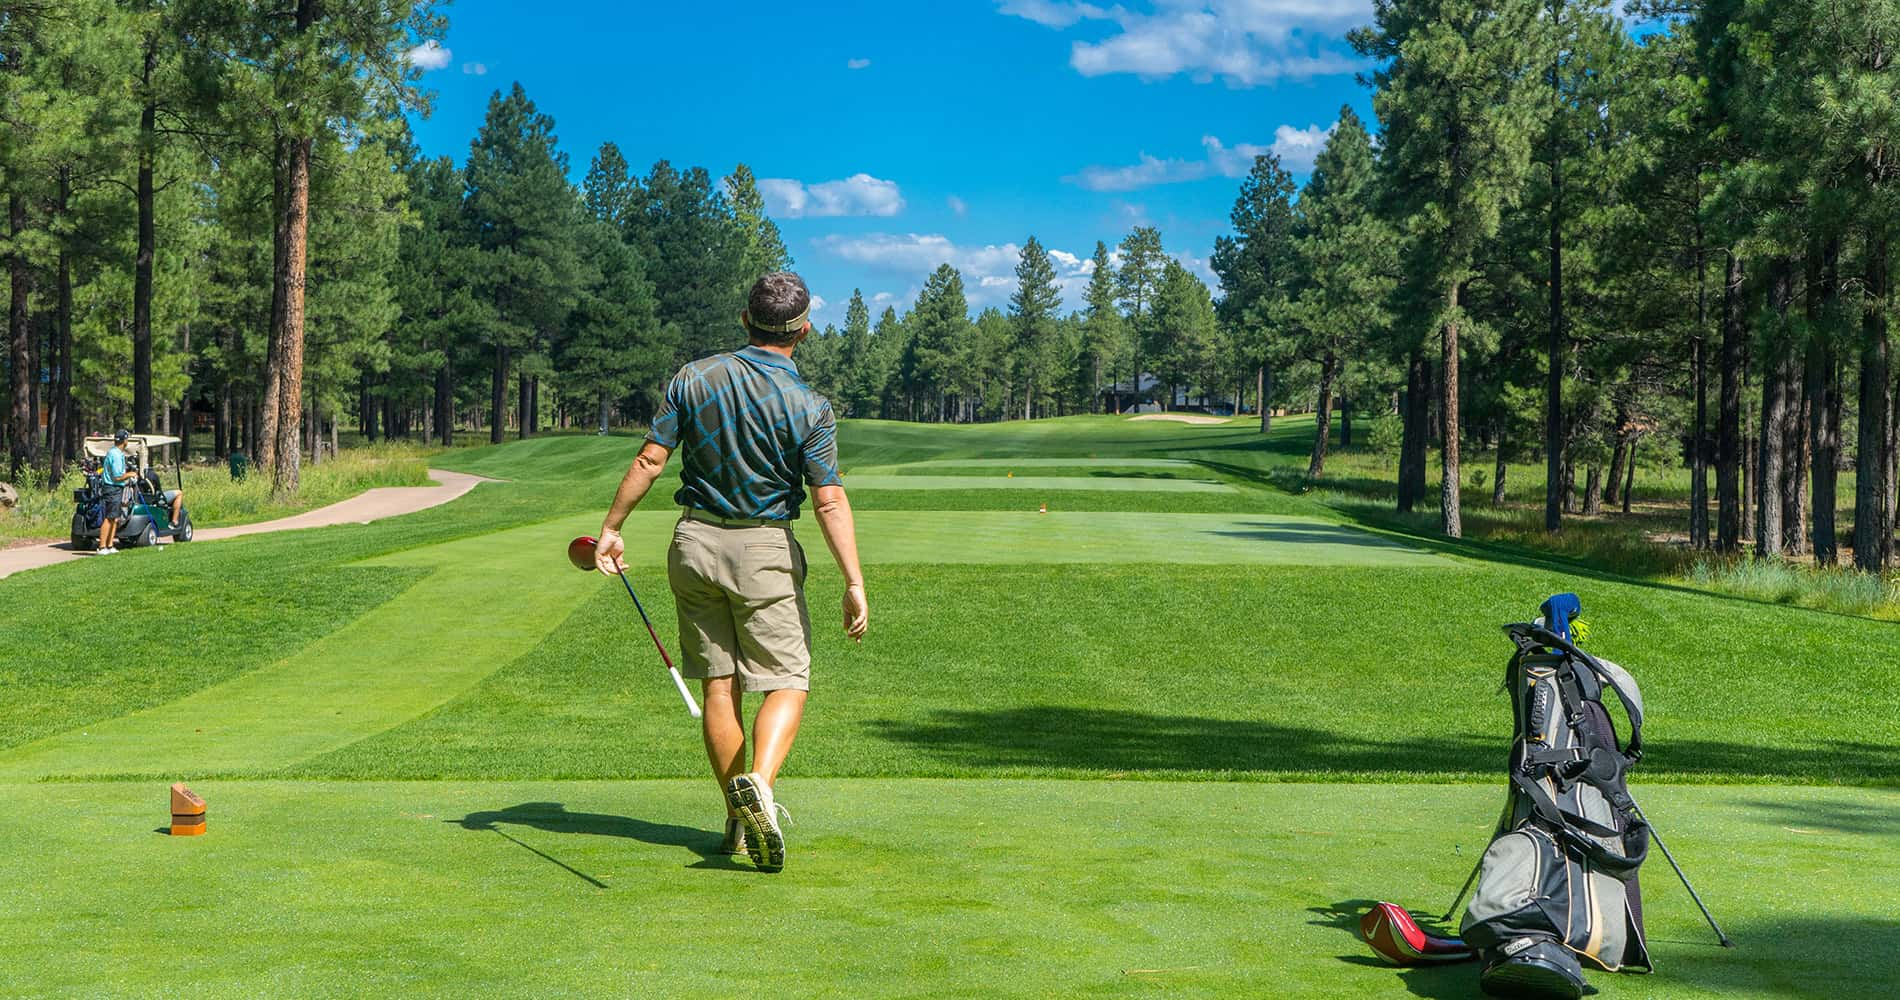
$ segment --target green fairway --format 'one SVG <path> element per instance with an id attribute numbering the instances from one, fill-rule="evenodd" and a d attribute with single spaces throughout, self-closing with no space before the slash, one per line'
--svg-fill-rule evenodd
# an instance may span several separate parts
<path id="1" fill-rule="evenodd" d="M 1400 971 L 1378 964 L 1351 931 L 1366 900 L 1389 897 L 1423 910 L 1444 906 L 1483 841 L 1497 786 L 1287 786 L 1090 782 L 786 781 L 782 794 L 795 816 L 796 866 L 767 879 L 716 853 L 718 805 L 708 782 L 208 783 L 209 835 L 179 840 L 153 833 L 166 817 L 162 785 L 116 783 L 1 786 L 0 935 L 15 955 L 61 955 L 61 961 L 0 964 L 0 995 L 168 996 L 186 975 L 191 996 L 517 995 L 730 996 L 770 991 L 790 996 L 1474 996 L 1473 965 Z M 1900 848 L 1900 799 L 1888 791 L 1650 787 L 1646 804 L 1739 946 L 1722 951 L 1663 865 L 1647 872 L 1646 913 L 1658 975 L 1590 977 L 1606 998 L 1878 996 L 1900 972 L 1891 948 L 1900 883 L 1891 866 L 1864 863 Z"/>
<path id="2" fill-rule="evenodd" d="M 0 969 L 0 995 L 156 995 L 173 965 L 193 968 L 193 996 L 450 994 L 525 994 L 875 996 L 1472 996 L 1471 967 L 1400 972 L 1376 964 L 1349 928 L 1368 898 L 1442 907 L 1482 847 L 1498 800 L 1511 711 L 1497 688 L 1508 646 L 1497 625 L 1530 616 L 1549 592 L 1581 592 L 1595 651 L 1625 664 L 1642 680 L 1649 720 L 1636 791 L 1741 947 L 1717 950 L 1661 858 L 1645 869 L 1657 977 L 1591 976 L 1606 997 L 1873 995 L 1899 972 L 1889 954 L 1900 890 L 1881 858 L 1900 835 L 1900 726 L 1882 673 L 1896 626 L 1632 580 L 1484 546 L 1416 539 L 1352 523 L 1275 479 L 1303 462 L 1308 426 L 1191 428 L 1107 417 L 969 427 L 847 422 L 840 433 L 870 585 L 873 630 L 861 647 L 838 632 L 839 580 L 810 519 L 795 527 L 812 560 L 813 702 L 784 784 L 793 860 L 775 879 L 710 854 L 719 815 L 697 738 L 619 582 L 568 567 L 564 542 L 591 533 L 638 440 L 566 435 L 444 455 L 438 465 L 498 478 L 452 504 L 405 518 L 71 563 L 0 580 L 11 646 L 0 670 L 0 829 L 9 844 L 0 949 L 70 958 Z M 662 561 L 675 514 L 671 476 L 627 523 L 630 575 L 669 647 L 677 634 Z M 210 835 L 163 838 L 165 782 L 192 780 L 213 803 Z M 800 946 L 775 950 L 768 984 L 760 935 L 729 930 L 744 919 Z M 133 625 L 107 608 L 149 609 Z"/>

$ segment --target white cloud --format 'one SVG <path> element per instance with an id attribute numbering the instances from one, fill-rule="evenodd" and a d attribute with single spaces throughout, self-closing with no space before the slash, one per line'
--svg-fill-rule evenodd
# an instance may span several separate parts
<path id="1" fill-rule="evenodd" d="M 1293 173 L 1307 173 L 1312 170 L 1317 157 L 1338 126 L 1336 122 L 1323 129 L 1314 124 L 1298 130 L 1284 124 L 1278 127 L 1270 151 L 1279 157 L 1284 168 Z M 1246 167 L 1241 172 L 1251 168 L 1252 157 L 1248 156 Z"/>
<path id="2" fill-rule="evenodd" d="M 872 65 L 872 60 L 868 58 L 852 58 L 847 61 L 847 68 L 851 70 L 860 70 L 868 68 Z"/>
<path id="3" fill-rule="evenodd" d="M 795 179 L 763 178 L 758 181 L 759 189 L 771 214 L 786 218 L 857 216 L 895 216 L 903 210 L 905 203 L 897 183 L 860 173 L 847 178 L 808 185 Z"/>
<path id="4" fill-rule="evenodd" d="M 1086 77 L 1128 72 L 1154 81 L 1185 73 L 1202 83 L 1219 77 L 1231 86 L 1248 87 L 1285 78 L 1302 78 L 1351 72 L 1362 65 L 1339 41 L 1347 29 L 1371 21 L 1370 0 L 1152 0 L 1148 13 L 1118 5 L 1107 11 L 1090 4 L 1039 0 L 1003 0 L 998 12 L 1021 17 L 1054 29 L 1066 29 L 1083 20 L 1110 20 L 1120 29 L 1097 41 L 1074 41 L 1069 64 Z"/>
<path id="5" fill-rule="evenodd" d="M 823 297 L 814 293 L 810 298 L 810 311 L 814 314 L 818 313 L 825 309 L 828 303 Z"/>
<path id="6" fill-rule="evenodd" d="M 1230 147 L 1214 136 L 1202 136 L 1204 158 L 1191 160 L 1177 158 L 1161 159 L 1142 151 L 1138 163 L 1119 167 L 1092 165 L 1064 179 L 1088 190 L 1104 192 L 1125 192 L 1158 185 L 1196 181 L 1211 177 L 1239 178 L 1248 174 L 1257 156 L 1270 153 L 1279 156 L 1284 168 L 1295 174 L 1311 172 L 1316 157 L 1336 127 L 1336 123 L 1323 128 L 1313 124 L 1302 130 L 1283 125 L 1276 130 L 1275 142 L 1267 146 L 1241 142 Z"/>
<path id="7" fill-rule="evenodd" d="M 1058 0 L 1004 0 L 999 6 L 1000 13 L 1020 17 L 1051 28 L 1066 28 L 1082 20 L 1104 19 L 1109 16 L 1107 11 L 1091 4 L 1062 2 Z"/>
<path id="8" fill-rule="evenodd" d="M 452 60 L 452 50 L 441 45 L 437 40 L 429 39 L 407 51 L 405 58 L 412 65 L 425 72 L 442 69 L 448 66 Z"/>
<path id="9" fill-rule="evenodd" d="M 487 74 L 488 68 L 485 64 L 478 62 L 468 62 L 461 65 L 462 72 L 467 75 L 471 75 L 482 76 Z"/>
<path id="10" fill-rule="evenodd" d="M 962 274 L 966 297 L 973 309 L 1005 305 L 1017 286 L 1014 272 L 1022 250 L 1017 243 L 974 245 L 960 245 L 940 234 L 898 234 L 876 233 L 859 236 L 833 235 L 812 241 L 820 251 L 880 274 L 920 281 L 938 266 L 948 262 Z M 1053 247 L 1049 251 L 1067 308 L 1081 308 L 1084 292 L 1094 268 L 1092 260 Z M 909 300 L 899 301 L 887 293 L 880 293 L 871 299 L 872 305 L 891 304 L 906 307 Z"/>
<path id="11" fill-rule="evenodd" d="M 946 203 L 953 213 L 960 218 L 967 217 L 968 207 L 964 200 L 957 196 L 951 195 L 946 199 Z"/>

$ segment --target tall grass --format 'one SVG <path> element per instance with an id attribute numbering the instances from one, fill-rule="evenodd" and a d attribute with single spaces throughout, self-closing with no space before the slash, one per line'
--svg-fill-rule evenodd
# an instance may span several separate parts
<path id="1" fill-rule="evenodd" d="M 1776 560 L 1737 559 L 1733 560 L 1699 559 L 1686 575 L 1687 581 L 1706 589 L 1769 602 L 1900 622 L 1900 580 L 1888 580 L 1847 569 L 1809 567 Z"/>
<path id="2" fill-rule="evenodd" d="M 439 450 L 404 442 L 385 443 L 347 449 L 319 464 L 302 466 L 300 491 L 292 498 L 272 498 L 269 473 L 253 469 L 243 481 L 233 481 L 224 465 L 188 464 L 183 471 L 186 506 L 195 525 L 207 527 L 255 522 L 302 512 L 343 500 L 370 488 L 427 485 L 428 458 Z M 73 509 L 72 491 L 84 484 L 78 472 L 69 472 L 50 490 L 37 483 L 21 484 L 19 505 L 11 510 L 0 510 L 0 545 L 27 539 L 58 539 L 68 536 Z M 176 488 L 176 474 L 168 467 L 161 474 L 167 488 Z"/>

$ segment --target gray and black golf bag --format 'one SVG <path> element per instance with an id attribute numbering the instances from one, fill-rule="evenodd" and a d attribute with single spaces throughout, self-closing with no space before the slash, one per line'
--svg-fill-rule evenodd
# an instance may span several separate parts
<path id="1" fill-rule="evenodd" d="M 1541 622 L 1506 626 L 1517 647 L 1505 675 L 1516 718 L 1507 803 L 1494 838 L 1483 856 L 1476 890 L 1461 924 L 1461 936 L 1482 960 L 1481 986 L 1493 995 L 1523 997 L 1578 997 L 1584 988 L 1580 959 L 1608 971 L 1649 971 L 1651 966 L 1644 939 L 1638 871 L 1649 849 L 1650 831 L 1626 789 L 1625 771 L 1641 757 L 1642 701 L 1634 680 L 1623 668 L 1583 651 L 1571 640 L 1569 620 L 1577 612 L 1574 595 L 1560 595 L 1546 604 Z M 1626 710 L 1632 732 L 1622 745 L 1602 700 L 1605 689 L 1614 693 Z"/>

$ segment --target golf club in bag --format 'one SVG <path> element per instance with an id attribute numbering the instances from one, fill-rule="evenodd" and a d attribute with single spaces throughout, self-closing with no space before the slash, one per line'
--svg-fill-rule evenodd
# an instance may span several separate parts
<path id="1" fill-rule="evenodd" d="M 1580 959 L 1607 971 L 1650 971 L 1637 872 L 1655 835 L 1628 792 L 1624 772 L 1642 757 L 1643 702 L 1635 681 L 1622 667 L 1580 650 L 1571 632 L 1581 604 L 1575 594 L 1559 594 L 1545 602 L 1539 622 L 1505 627 L 1517 648 L 1508 665 L 1505 686 L 1512 698 L 1515 727 L 1506 804 L 1490 846 L 1443 920 L 1449 918 L 1475 881 L 1476 888 L 1456 938 L 1427 934 L 1402 907 L 1381 902 L 1362 920 L 1361 934 L 1384 958 L 1402 965 L 1480 958 L 1480 986 L 1492 996 L 1575 999 L 1585 989 Z M 1602 698 L 1606 689 L 1623 704 L 1631 726 L 1629 740 L 1621 745 Z M 1683 881 L 1700 908 L 1701 902 L 1684 875 Z"/>
<path id="2" fill-rule="evenodd" d="M 617 573 L 634 604 L 658 652 L 691 716 L 696 719 L 701 718 L 702 714 L 682 676 L 671 660 L 623 569 L 619 569 Z M 568 555 L 571 563 L 578 569 L 591 572 L 597 569 L 596 560 L 597 540 L 589 536 L 580 536 L 568 544 Z"/>

